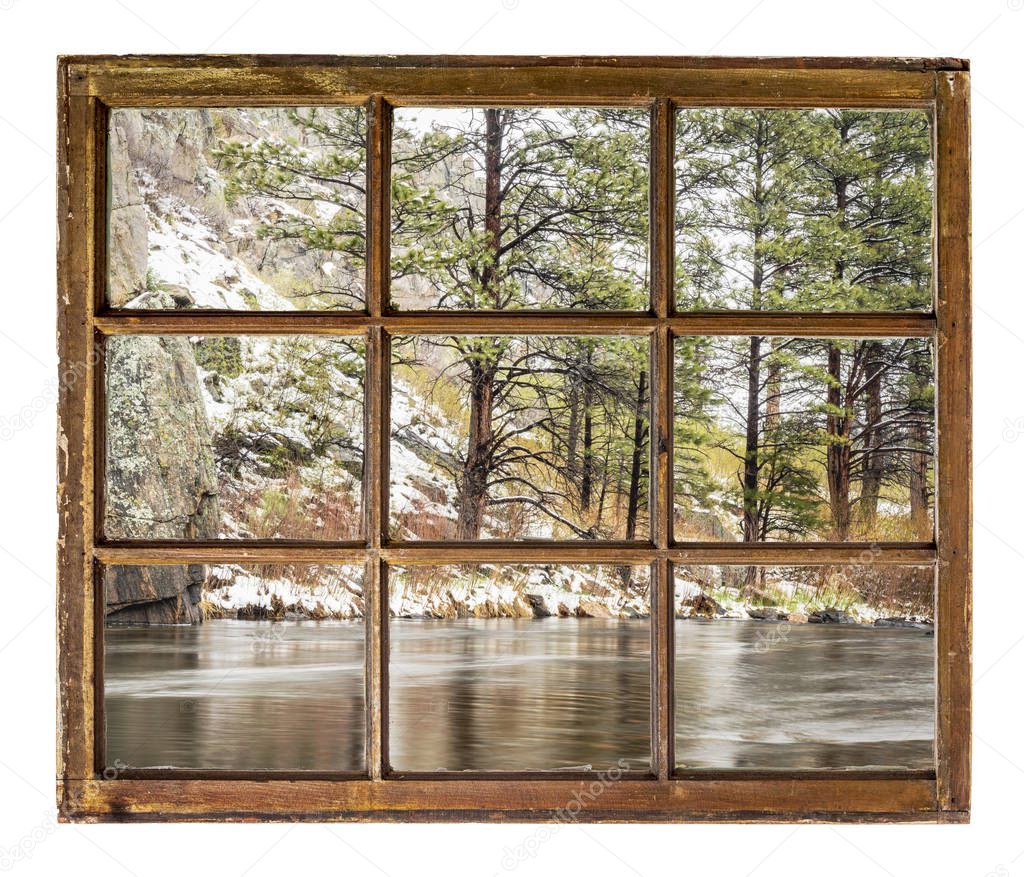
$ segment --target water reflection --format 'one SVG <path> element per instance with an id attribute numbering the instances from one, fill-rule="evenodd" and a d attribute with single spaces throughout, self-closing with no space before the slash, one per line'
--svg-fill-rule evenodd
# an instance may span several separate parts
<path id="1" fill-rule="evenodd" d="M 132 767 L 172 767 L 206 769 L 363 770 L 364 761 L 364 627 L 358 622 L 248 622 L 217 620 L 190 627 L 110 628 L 106 629 L 105 704 L 108 765 L 119 762 Z"/>
<path id="2" fill-rule="evenodd" d="M 494 770 L 563 769 L 575 767 L 609 768 L 626 758 L 631 769 L 644 770 L 649 766 L 650 636 L 647 621 L 554 618 L 543 620 L 392 621 L 390 681 L 391 764 L 398 770 Z"/>
<path id="3" fill-rule="evenodd" d="M 859 626 L 781 625 L 721 621 L 706 623 L 690 621 L 676 624 L 676 761 L 679 766 L 698 768 L 814 769 L 890 767 L 925 769 L 933 767 L 934 640 L 919 630 L 865 628 Z"/>
<path id="4" fill-rule="evenodd" d="M 391 621 L 390 753 L 393 767 L 403 770 L 487 770 L 607 768 L 624 759 L 637 771 L 649 765 L 649 625 L 645 620 L 553 619 L 542 620 Z M 106 719 L 108 764 L 208 769 L 363 770 L 364 758 L 363 625 L 353 622 L 260 623 L 222 620 L 181 628 L 119 628 L 106 630 Z M 677 762 L 685 767 L 794 769 L 932 766 L 934 639 L 916 630 L 879 630 L 859 627 L 687 621 L 676 623 Z"/>

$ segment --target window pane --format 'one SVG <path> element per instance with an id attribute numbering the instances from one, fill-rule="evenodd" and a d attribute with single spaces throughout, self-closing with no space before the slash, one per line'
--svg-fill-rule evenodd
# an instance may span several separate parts
<path id="1" fill-rule="evenodd" d="M 398 568 L 391 572 L 390 685 L 390 758 L 398 770 L 530 770 L 575 768 L 647 770 L 650 757 L 650 682 L 649 571 L 647 567 L 484 565 Z"/>
<path id="2" fill-rule="evenodd" d="M 676 762 L 680 768 L 825 769 L 842 768 L 933 768 L 935 642 L 933 632 L 934 572 L 929 568 L 871 567 L 857 563 L 839 568 L 688 567 L 676 569 Z"/>
<path id="3" fill-rule="evenodd" d="M 391 403 L 391 531 L 397 539 L 546 539 L 641 538 L 648 529 L 647 501 L 649 466 L 649 357 L 646 337 L 568 337 L 424 336 L 394 339 Z"/>
<path id="4" fill-rule="evenodd" d="M 104 690 L 107 764 L 138 768 L 251 769 L 357 771 L 364 769 L 365 722 L 364 701 L 364 628 L 362 620 L 362 566 L 112 566 L 105 569 L 106 611 Z"/>
<path id="5" fill-rule="evenodd" d="M 365 276 L 365 115 L 362 108 L 118 109 L 111 111 L 109 137 L 108 304 L 115 308 L 220 308 L 247 310 L 363 308 Z"/>
<path id="6" fill-rule="evenodd" d="M 676 283 L 678 307 L 687 309 L 722 308 L 769 310 L 841 311 L 931 309 L 932 166 L 929 123 L 927 111 L 728 109 L 685 109 L 677 112 L 676 149 Z"/>
<path id="7" fill-rule="evenodd" d="M 267 538 L 348 540 L 360 536 L 363 450 L 362 388 L 365 364 L 362 338 L 296 336 L 283 338 L 247 337 L 113 336 L 106 343 L 106 473 L 105 530 L 107 537 L 158 539 Z"/>
<path id="8" fill-rule="evenodd" d="M 925 339 L 814 339 L 753 336 L 680 338 L 676 341 L 675 402 L 675 535 L 678 540 L 924 540 L 932 539 L 934 488 L 934 382 L 931 343 Z"/>
<path id="9" fill-rule="evenodd" d="M 427 109 L 395 110 L 392 181 L 392 306 L 401 309 L 512 309 L 516 308 L 647 309 L 649 300 L 647 274 L 649 113 L 644 109 L 545 108 Z"/>

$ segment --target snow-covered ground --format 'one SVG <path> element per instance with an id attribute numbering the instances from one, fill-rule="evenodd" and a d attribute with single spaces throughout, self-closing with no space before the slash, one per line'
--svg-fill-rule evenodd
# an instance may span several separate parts
<path id="1" fill-rule="evenodd" d="M 404 516 L 426 516 L 441 520 L 455 521 L 455 497 L 451 479 L 443 476 L 427 458 L 431 453 L 450 458 L 454 456 L 459 446 L 459 432 L 427 397 L 415 394 L 406 382 L 394 375 L 392 380 L 390 417 L 393 438 L 389 452 L 390 482 L 390 508 L 393 521 L 401 521 Z M 408 537 L 409 533 L 400 531 L 391 534 L 396 538 Z"/>
<path id="2" fill-rule="evenodd" d="M 306 617 L 344 619 L 361 618 L 363 614 L 362 593 L 362 569 L 358 567 L 335 566 L 323 571 L 317 580 L 299 583 L 285 575 L 273 577 L 255 574 L 243 566 L 231 564 L 209 567 L 204 590 L 204 601 L 215 611 L 206 614 L 241 614 L 253 617 L 252 609 L 256 607 L 269 613 L 275 609 L 275 597 L 286 610 Z"/>
<path id="3" fill-rule="evenodd" d="M 149 254 L 148 267 L 152 282 L 161 286 L 180 287 L 191 296 L 195 308 L 294 310 L 292 302 L 259 277 L 242 261 L 231 256 L 226 250 L 225 243 L 202 214 L 179 197 L 161 192 L 156 181 L 146 171 L 136 169 L 136 182 L 143 197 L 148 223 Z M 253 224 L 251 219 L 238 219 L 236 224 Z M 127 303 L 127 307 L 139 306 L 137 298 Z"/>
<path id="4" fill-rule="evenodd" d="M 427 582 L 409 580 L 400 568 L 392 572 L 389 605 L 390 615 L 403 618 L 518 617 L 589 617 L 634 618 L 649 616 L 646 576 L 633 575 L 637 580 L 628 592 L 610 583 L 613 570 L 598 570 L 593 567 L 484 565 L 476 567 L 440 567 Z M 363 617 L 363 568 L 356 566 L 327 566 L 307 571 L 300 582 L 292 569 L 271 573 L 236 564 L 210 566 L 204 592 L 207 615 L 234 615 L 244 618 L 283 616 L 288 613 L 311 618 L 355 619 Z"/>

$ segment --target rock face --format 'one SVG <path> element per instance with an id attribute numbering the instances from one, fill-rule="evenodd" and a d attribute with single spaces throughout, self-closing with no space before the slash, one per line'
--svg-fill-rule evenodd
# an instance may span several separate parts
<path id="1" fill-rule="evenodd" d="M 201 396 L 193 348 L 186 337 L 124 336 L 109 339 L 106 349 L 107 457 L 104 532 L 108 538 L 216 538 L 220 521 L 210 428 Z M 171 292 L 152 292 L 148 273 L 149 245 L 148 216 L 137 172 L 143 166 L 149 178 L 160 177 L 161 191 L 194 192 L 197 175 L 205 165 L 201 153 L 214 134 L 208 112 L 184 114 L 157 110 L 111 113 L 109 161 L 110 207 L 108 249 L 108 302 L 112 306 L 171 308 L 184 306 Z M 111 566 L 105 576 L 106 618 L 110 624 L 187 624 L 201 621 L 203 565 L 154 567 Z"/>
<path id="2" fill-rule="evenodd" d="M 149 282 L 147 267 L 149 255 L 148 217 L 136 175 L 138 168 L 146 168 L 147 179 L 158 180 L 161 193 L 173 193 L 193 202 L 205 181 L 206 165 L 203 152 L 214 140 L 213 124 L 209 110 L 186 112 L 170 110 L 115 111 L 111 115 L 108 171 L 110 186 L 110 201 L 108 251 L 108 302 L 113 307 L 123 307 L 146 290 Z"/>
<path id="3" fill-rule="evenodd" d="M 108 233 L 108 303 L 114 307 L 121 307 L 145 289 L 147 279 L 148 246 L 147 217 L 142 198 L 137 186 L 127 150 L 127 133 L 122 125 L 111 125 L 108 172 L 111 192 Z"/>
<path id="4" fill-rule="evenodd" d="M 580 618 L 610 618 L 614 617 L 608 606 L 598 600 L 583 598 L 578 603 L 575 614 Z"/>
<path id="5" fill-rule="evenodd" d="M 119 336 L 109 339 L 106 351 L 107 375 L 107 461 L 105 533 L 109 538 L 178 538 L 201 539 L 217 537 L 220 518 L 211 434 L 200 390 L 194 354 L 187 336 Z M 190 603 L 189 592 L 196 589 L 197 567 L 178 566 L 140 573 L 139 568 L 115 567 L 107 581 L 107 617 L 111 623 L 190 623 L 199 620 L 198 591 Z M 148 293 L 154 300 L 150 306 L 162 306 L 161 293 Z"/>
<path id="6" fill-rule="evenodd" d="M 765 606 L 750 607 L 746 610 L 749 617 L 756 620 L 771 621 L 785 621 L 789 618 L 789 614 L 785 611 L 777 607 Z"/>
<path id="7" fill-rule="evenodd" d="M 147 168 L 151 175 L 159 177 L 160 190 L 190 199 L 195 199 L 197 184 L 204 181 L 206 163 L 204 152 L 216 139 L 212 114 L 209 110 L 181 111 L 170 109 L 148 109 L 139 111 L 113 111 L 111 130 L 122 139 L 111 144 L 113 153 L 120 151 Z M 234 121 L 234 113 L 221 113 L 227 120 Z"/>
<path id="8" fill-rule="evenodd" d="M 677 617 L 704 618 L 712 618 L 726 614 L 724 608 L 708 594 L 700 593 L 683 601 L 681 605 L 681 611 L 677 611 Z"/>
<path id="9" fill-rule="evenodd" d="M 828 608 L 812 612 L 808 618 L 809 623 L 834 624 L 858 624 L 858 619 L 850 614 L 836 608 Z"/>
<path id="10" fill-rule="evenodd" d="M 202 587 L 206 569 L 201 565 L 182 566 L 116 566 L 108 568 L 105 576 L 106 616 L 108 624 L 142 625 L 161 624 L 189 624 L 201 621 Z"/>
<path id="11" fill-rule="evenodd" d="M 525 593 L 525 597 L 532 612 L 534 618 L 544 618 L 551 617 L 552 613 L 548 608 L 542 595 L 538 594 Z"/>
<path id="12" fill-rule="evenodd" d="M 904 628 L 919 629 L 928 631 L 933 629 L 933 625 L 929 622 L 914 618 L 900 617 L 877 618 L 873 623 L 875 627 L 888 628 Z"/>

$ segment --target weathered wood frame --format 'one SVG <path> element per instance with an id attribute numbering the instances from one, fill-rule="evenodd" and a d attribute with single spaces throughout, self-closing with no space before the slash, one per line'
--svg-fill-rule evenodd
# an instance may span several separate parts
<path id="1" fill-rule="evenodd" d="M 967 62 L 956 59 L 840 59 L 444 57 L 109 56 L 61 58 L 58 65 L 58 346 L 61 365 L 58 447 L 58 613 L 59 669 L 57 795 L 62 819 L 83 821 L 264 819 L 269 820 L 540 820 L 560 818 L 578 793 L 585 803 L 574 818 L 581 821 L 966 821 L 970 803 L 971 499 L 969 75 Z M 652 764 L 650 773 L 626 775 L 587 798 L 594 774 L 398 775 L 388 770 L 386 743 L 387 570 L 390 564 L 489 560 L 636 563 L 652 569 Z M 102 764 L 102 593 L 98 571 L 104 563 L 178 563 L 186 561 L 329 561 L 365 563 L 367 574 L 367 773 L 361 776 L 118 770 Z M 650 336 L 653 370 L 652 539 L 646 543 L 391 544 L 387 539 L 387 379 L 389 334 L 471 332 L 628 333 Z M 916 336 L 933 338 L 937 365 L 937 527 L 934 541 L 870 546 L 859 544 L 678 544 L 672 539 L 671 460 L 672 339 L 679 334 L 738 334 L 819 336 Z M 388 314 L 388 177 L 391 106 L 424 104 L 619 104 L 651 107 L 652 300 L 649 313 Z M 136 332 L 211 334 L 279 333 L 362 334 L 367 340 L 365 543 L 231 542 L 108 542 L 102 536 L 103 337 Z M 936 763 L 929 771 L 678 772 L 674 769 L 672 567 L 675 563 L 845 564 L 852 563 L 931 565 L 936 575 Z M 929 313 L 675 313 L 673 292 L 673 109 L 686 105 L 919 107 L 932 112 L 936 163 L 935 308 Z M 363 105 L 368 111 L 368 299 L 365 313 L 179 312 L 111 311 L 105 307 L 106 121 L 109 107 L 285 105 Z"/>

